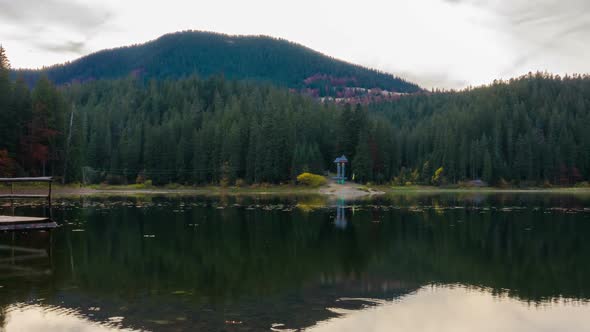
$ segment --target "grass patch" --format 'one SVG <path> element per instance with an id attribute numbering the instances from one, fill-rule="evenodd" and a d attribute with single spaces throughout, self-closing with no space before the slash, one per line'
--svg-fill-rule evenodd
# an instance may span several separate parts
<path id="1" fill-rule="evenodd" d="M 536 187 L 521 188 L 515 187 L 502 188 L 494 187 L 460 187 L 456 186 L 450 187 L 444 187 L 426 186 L 414 185 L 412 186 L 377 186 L 378 189 L 387 193 L 401 193 L 405 192 L 426 193 L 460 193 L 464 192 L 487 193 L 512 193 L 510 192 L 519 193 L 573 193 L 590 194 L 590 188 L 586 187 L 550 187 L 552 188 Z"/>

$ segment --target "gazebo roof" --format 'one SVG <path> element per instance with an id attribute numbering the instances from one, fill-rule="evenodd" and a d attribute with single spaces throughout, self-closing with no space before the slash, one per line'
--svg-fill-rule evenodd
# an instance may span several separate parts
<path id="1" fill-rule="evenodd" d="M 348 159 L 343 155 L 342 156 L 335 159 L 334 162 L 335 163 L 348 163 Z"/>

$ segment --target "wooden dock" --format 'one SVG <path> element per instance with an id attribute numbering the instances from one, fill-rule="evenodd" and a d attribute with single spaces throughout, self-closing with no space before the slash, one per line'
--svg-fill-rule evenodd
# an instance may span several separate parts
<path id="1" fill-rule="evenodd" d="M 38 177 L 36 178 L 0 178 L 0 183 L 6 183 L 10 185 L 10 194 L 0 194 L 0 200 L 11 200 L 10 208 L 12 212 L 11 216 L 0 215 L 0 231 L 15 231 L 38 230 L 47 230 L 55 228 L 58 226 L 52 219 L 51 204 L 51 189 L 52 177 Z M 16 216 L 15 214 L 14 199 L 44 199 L 47 203 L 47 209 L 45 215 L 41 217 L 35 216 Z M 48 192 L 46 195 L 20 194 L 14 192 L 14 183 L 24 183 L 26 182 L 43 182 L 48 183 Z"/>

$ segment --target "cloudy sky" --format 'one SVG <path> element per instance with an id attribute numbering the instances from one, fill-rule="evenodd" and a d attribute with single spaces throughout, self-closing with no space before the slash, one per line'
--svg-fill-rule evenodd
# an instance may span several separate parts
<path id="1" fill-rule="evenodd" d="M 34 68 L 64 62 L 98 50 L 148 41 L 168 32 L 192 29 L 237 34 L 263 34 L 288 39 L 341 59 L 390 72 L 426 87 L 457 88 L 488 83 L 496 79 L 513 77 L 538 70 L 556 73 L 590 73 L 590 0 L 370 0 L 358 1 L 336 0 L 306 0 L 290 1 L 268 0 L 169 0 L 161 1 L 139 0 L 0 0 L 0 42 L 5 48 L 14 68 Z"/>

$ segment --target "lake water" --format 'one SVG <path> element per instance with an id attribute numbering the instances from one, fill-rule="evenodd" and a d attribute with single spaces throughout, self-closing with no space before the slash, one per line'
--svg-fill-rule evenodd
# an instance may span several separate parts
<path id="1" fill-rule="evenodd" d="M 358 202 L 329 201 L 321 197 L 189 197 L 185 196 L 85 197 L 58 200 L 53 213 L 61 227 L 52 232 L 23 235 L 0 234 L 0 331 L 273 331 L 590 331 L 590 196 L 531 194 L 494 195 L 450 194 L 446 195 L 399 195 Z M 22 214 L 35 213 L 38 207 L 25 205 L 16 210 Z"/>

